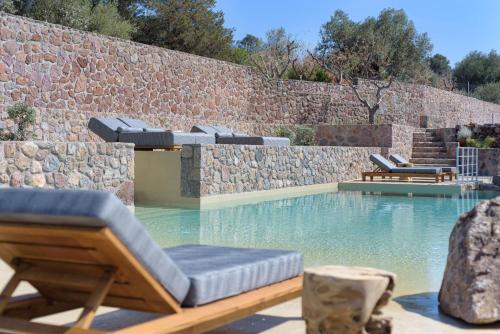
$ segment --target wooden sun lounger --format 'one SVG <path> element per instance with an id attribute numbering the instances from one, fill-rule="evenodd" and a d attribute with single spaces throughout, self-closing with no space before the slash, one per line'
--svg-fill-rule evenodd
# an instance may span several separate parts
<path id="1" fill-rule="evenodd" d="M 99 306 L 109 306 L 165 314 L 165 316 L 113 332 L 119 334 L 202 333 L 275 305 L 300 296 L 302 288 L 302 276 L 297 277 L 235 296 L 194 308 L 182 308 L 176 301 L 152 276 L 137 260 L 108 227 L 94 227 L 50 226 L 39 224 L 8 224 L 0 224 L 0 257 L 16 271 L 1 293 L 0 298 L 0 333 L 89 334 L 106 333 L 90 329 Z M 30 322 L 32 319 L 83 307 L 83 311 L 71 328 Z M 12 298 L 13 292 L 22 280 L 31 283 L 40 293 Z"/>
<path id="2" fill-rule="evenodd" d="M 368 176 L 372 182 L 375 177 L 381 177 L 385 180 L 385 177 L 393 177 L 406 178 L 410 179 L 414 177 L 431 178 L 435 180 L 435 183 L 444 182 L 447 175 L 450 181 L 453 179 L 452 173 L 395 173 L 379 171 L 375 171 L 371 172 L 362 172 L 362 180 L 365 182 Z"/>

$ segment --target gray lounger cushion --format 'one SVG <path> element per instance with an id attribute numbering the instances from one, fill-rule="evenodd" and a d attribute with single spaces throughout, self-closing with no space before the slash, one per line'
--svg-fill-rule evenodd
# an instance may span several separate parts
<path id="1" fill-rule="evenodd" d="M 402 164 L 409 163 L 409 161 L 405 159 L 401 156 L 398 154 L 393 154 L 391 155 L 390 155 L 389 159 L 393 162 L 397 164 Z"/>
<path id="2" fill-rule="evenodd" d="M 233 133 L 232 129 L 226 127 L 218 126 L 217 126 L 196 125 L 192 127 L 191 132 L 194 133 L 200 132 L 216 136 L 223 135 L 233 135 Z"/>
<path id="3" fill-rule="evenodd" d="M 370 161 L 371 161 L 385 172 L 390 172 L 393 168 L 397 167 L 394 164 L 389 161 L 379 154 L 371 154 L 370 157 Z"/>
<path id="4" fill-rule="evenodd" d="M 303 270 L 303 261 L 300 253 L 290 251 L 235 248 L 198 245 L 186 245 L 165 249 L 165 251 L 189 278 L 192 284 L 183 305 L 188 306 L 197 306 L 228 297 L 295 277 L 301 274 Z"/>
<path id="5" fill-rule="evenodd" d="M 89 129 L 100 137 L 107 142 L 114 142 L 118 141 L 118 131 L 117 133 L 119 127 L 129 127 L 124 123 L 116 118 L 93 117 L 89 120 L 88 127 Z"/>
<path id="6" fill-rule="evenodd" d="M 410 173 L 437 174 L 442 173 L 442 169 L 438 167 L 397 167 L 391 162 L 386 159 L 382 156 L 378 154 L 370 154 L 370 160 L 384 171 L 392 173 L 407 173 L 412 174 Z"/>
<path id="7" fill-rule="evenodd" d="M 140 129 L 148 128 L 150 127 L 147 123 L 139 119 L 135 119 L 122 117 L 118 117 L 117 119 L 123 122 L 128 126 L 132 128 L 142 128 Z"/>
<path id="8" fill-rule="evenodd" d="M 139 261 L 162 285 L 177 301 L 182 302 L 189 291 L 190 283 L 189 279 L 158 245 L 152 239 L 141 224 L 129 210 L 116 196 L 107 192 L 74 190 L 18 189 L 0 189 L 0 223 L 6 222 L 20 224 L 41 223 L 51 225 L 60 225 L 109 227 Z"/>
<path id="9" fill-rule="evenodd" d="M 418 173 L 427 174 L 441 174 L 443 170 L 439 167 L 397 167 L 390 170 L 391 173 L 407 173 L 414 174 Z"/>
<path id="10" fill-rule="evenodd" d="M 223 136 L 225 137 L 217 137 L 217 144 L 223 144 L 246 145 L 254 145 L 277 146 L 289 146 L 291 141 L 287 138 L 281 137 L 254 137 L 250 136 L 246 137 L 229 137 Z"/>
<path id="11" fill-rule="evenodd" d="M 202 133 L 193 133 L 177 132 L 166 131 L 162 132 L 152 132 L 130 133 L 119 133 L 119 141 L 122 142 L 133 143 L 137 146 L 146 146 L 150 147 L 161 146 L 167 146 L 189 144 L 215 144 L 215 138 L 214 136 Z"/>
<path id="12" fill-rule="evenodd" d="M 448 173 L 456 173 L 456 167 L 451 167 L 451 166 L 449 167 L 439 167 L 443 172 Z"/>
<path id="13" fill-rule="evenodd" d="M 398 154 L 393 154 L 390 156 L 390 160 L 398 164 L 398 163 L 405 164 L 403 163 L 408 163 L 408 161 Z M 456 167 L 450 167 L 452 166 L 448 167 L 430 167 L 433 168 L 439 168 L 445 173 L 455 173 L 456 171 Z"/>

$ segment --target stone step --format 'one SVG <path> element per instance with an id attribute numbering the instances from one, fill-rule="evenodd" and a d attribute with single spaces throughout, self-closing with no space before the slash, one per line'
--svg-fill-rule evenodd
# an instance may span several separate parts
<path id="1" fill-rule="evenodd" d="M 439 147 L 444 148 L 444 146 L 443 142 L 433 142 L 429 141 L 423 142 L 415 142 L 414 140 L 413 145 L 413 147 Z"/>
<path id="2" fill-rule="evenodd" d="M 412 156 L 412 158 L 446 158 L 454 158 L 449 156 L 448 156 L 447 152 L 417 152 L 413 151 Z"/>
<path id="3" fill-rule="evenodd" d="M 413 140 L 415 142 L 441 142 L 443 141 L 439 138 L 435 137 L 415 137 L 414 135 Z"/>
<path id="4" fill-rule="evenodd" d="M 449 158 L 412 158 L 411 157 L 410 162 L 416 164 L 432 164 L 430 165 L 441 164 L 450 165 L 455 164 L 455 159 Z"/>
<path id="5" fill-rule="evenodd" d="M 447 152 L 446 148 L 442 147 L 413 147 L 413 153 L 447 153 Z"/>

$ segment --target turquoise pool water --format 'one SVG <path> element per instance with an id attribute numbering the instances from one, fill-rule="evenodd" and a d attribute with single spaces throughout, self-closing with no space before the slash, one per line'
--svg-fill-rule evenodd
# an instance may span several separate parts
<path id="1" fill-rule="evenodd" d="M 458 216 L 473 207 L 479 200 L 493 197 L 500 194 L 472 192 L 460 197 L 447 198 L 364 195 L 360 193 L 339 192 L 315 195 L 207 210 L 152 208 L 136 207 L 136 214 L 159 244 L 166 247 L 185 243 L 235 246 L 242 247 L 274 248 L 298 250 L 304 254 L 306 266 L 330 264 L 372 266 L 392 271 L 398 274 L 397 295 L 433 291 L 438 291 L 446 261 L 449 234 Z"/>

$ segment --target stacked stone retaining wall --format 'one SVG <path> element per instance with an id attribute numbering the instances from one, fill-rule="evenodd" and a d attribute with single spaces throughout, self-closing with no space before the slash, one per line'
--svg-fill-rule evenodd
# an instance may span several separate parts
<path id="1" fill-rule="evenodd" d="M 0 119 L 6 120 L 6 107 L 18 101 L 25 101 L 35 106 L 38 112 L 33 134 L 35 140 L 68 141 L 94 141 L 99 139 L 87 130 L 88 119 L 93 116 L 126 116 L 140 118 L 155 126 L 178 130 L 188 130 L 194 124 L 221 124 L 233 127 L 236 131 L 257 134 L 270 134 L 277 125 L 312 124 L 366 124 L 368 115 L 349 87 L 323 83 L 299 81 L 268 81 L 249 67 L 85 32 L 1 13 L 0 18 Z M 418 127 L 422 115 L 431 115 L 433 127 L 453 127 L 457 124 L 485 123 L 500 119 L 500 106 L 449 92 L 425 86 L 396 83 L 386 93 L 376 120 L 378 124 L 395 123 Z M 366 83 L 361 82 L 360 89 L 363 94 L 372 91 Z M 5 120 L 7 128 L 15 127 L 11 121 Z"/>
<path id="2" fill-rule="evenodd" d="M 382 153 L 382 148 L 297 146 L 283 147 L 258 146 L 212 145 L 205 146 L 195 145 L 184 145 L 181 160 L 181 196 L 196 198 L 217 195 L 268 190 L 340 182 L 360 178 L 361 172 L 374 169 L 369 160 L 369 154 Z"/>
<path id="3" fill-rule="evenodd" d="M 134 204 L 134 157 L 133 144 L 110 143 L 42 142 L 0 142 L 0 187 L 27 187 L 61 189 L 81 189 L 106 190 L 116 194 L 125 204 L 130 205 Z"/>

